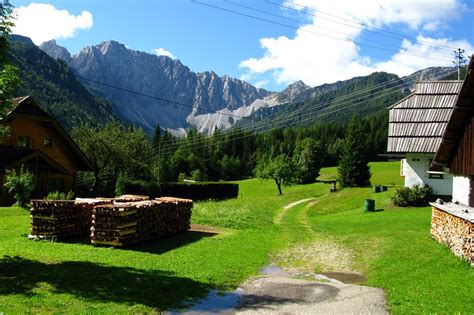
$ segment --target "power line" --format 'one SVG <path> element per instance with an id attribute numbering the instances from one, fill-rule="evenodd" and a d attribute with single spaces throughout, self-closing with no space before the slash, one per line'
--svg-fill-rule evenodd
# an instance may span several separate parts
<path id="1" fill-rule="evenodd" d="M 310 15 L 315 17 L 319 14 L 323 14 L 329 16 L 358 25 L 363 26 L 360 27 L 339 22 L 326 18 L 319 16 L 320 18 L 328 20 L 333 22 L 351 27 L 369 31 L 379 35 L 394 39 L 403 39 L 407 38 L 411 39 L 415 41 L 425 42 L 429 46 L 436 47 L 451 51 L 453 47 L 445 45 L 435 45 L 429 42 L 430 41 L 420 40 L 411 36 L 407 36 L 394 32 L 390 31 L 374 26 L 369 25 L 361 22 L 352 20 L 345 18 L 320 10 L 316 10 L 307 6 L 302 5 L 294 3 L 294 5 L 301 8 L 311 11 L 315 12 L 315 14 L 311 14 L 305 13 L 303 14 Z M 265 0 L 266 2 L 275 6 L 295 11 L 302 13 L 296 9 L 286 5 L 273 2 L 269 0 Z M 371 29 L 379 30 L 379 32 L 372 31 Z"/>
<path id="2" fill-rule="evenodd" d="M 288 20 L 296 22 L 301 22 L 299 20 L 272 13 L 270 12 L 234 2 L 229 0 L 226 0 L 226 2 L 232 5 L 244 8 L 267 15 L 268 15 Z M 357 27 L 343 23 L 338 22 L 332 19 L 325 18 L 323 17 L 319 17 L 321 18 L 335 23 L 362 30 L 366 30 L 370 32 L 390 38 L 399 40 L 400 39 L 393 36 L 389 36 L 385 34 L 383 34 L 361 27 Z M 399 48 L 399 46 L 370 39 L 365 38 L 360 35 L 359 39 L 365 41 L 392 47 Z M 348 35 L 347 33 L 319 26 L 311 25 L 305 25 L 315 29 L 320 29 L 344 35 Z M 445 50 L 451 51 L 451 48 L 445 48 L 440 45 L 427 44 L 427 46 L 438 48 Z M 297 11 L 297 10 L 291 8 L 286 6 L 275 3 L 270 1 L 265 1 L 274 5 L 290 9 Z M 355 40 L 356 37 L 352 36 L 352 40 Z M 311 16 L 317 16 L 316 14 Z"/>
<path id="3" fill-rule="evenodd" d="M 248 14 L 225 8 L 201 2 L 197 0 L 190 0 L 197 4 L 226 12 L 250 18 L 269 23 L 281 26 L 288 28 L 297 30 L 316 35 L 321 36 L 340 41 L 343 41 L 369 47 L 383 51 L 387 52 L 391 52 L 399 54 L 411 56 L 420 58 L 446 62 L 450 62 L 451 60 L 430 57 L 403 52 L 386 48 L 363 43 L 356 41 L 351 41 L 347 39 L 333 36 L 322 33 L 311 31 L 306 29 L 275 21 L 263 18 Z"/>
<path id="4" fill-rule="evenodd" d="M 395 82 L 399 82 L 401 79 L 397 77 L 388 81 L 382 82 L 373 86 L 365 88 L 349 94 L 348 95 L 344 95 L 334 100 L 327 101 L 319 104 L 317 105 L 320 106 L 328 105 L 337 101 L 343 100 L 347 98 L 351 98 L 357 95 L 358 95 L 375 90 L 375 89 L 385 87 Z M 299 112 L 298 111 L 290 114 L 284 117 L 286 117 L 293 116 L 299 114 Z M 177 142 L 173 139 L 169 140 L 163 142 L 165 143 L 170 142 Z M 280 104 L 283 105 L 284 103 Z M 228 131 L 230 130 L 229 128 Z"/>
<path id="5" fill-rule="evenodd" d="M 187 107 L 194 107 L 190 105 L 173 101 L 162 98 L 149 95 L 135 91 L 116 86 L 106 83 L 76 75 L 71 72 L 68 72 L 57 69 L 43 65 L 38 65 L 38 64 L 19 57 L 16 57 L 28 63 L 33 65 L 38 66 L 49 69 L 53 71 L 62 73 L 76 78 L 80 78 L 84 80 L 89 81 L 112 88 L 125 92 L 148 97 L 158 100 L 162 101 L 163 100 L 175 104 L 183 105 Z M 217 111 L 209 110 L 209 112 L 220 114 L 224 114 L 228 116 L 234 117 L 238 117 L 244 119 L 249 119 L 249 117 L 243 116 L 239 116 L 231 114 L 224 113 Z M 288 117 L 294 116 L 310 110 L 315 110 L 310 108 L 311 109 L 304 110 L 300 112 L 296 112 L 292 114 L 285 117 L 284 118 L 288 119 Z M 263 126 L 258 128 L 262 129 L 265 123 L 272 123 L 272 121 L 268 122 L 264 121 L 262 125 Z M 348 95 L 344 97 L 349 97 L 353 95 Z M 259 131 L 255 128 L 254 132 Z M 387 83 L 387 82 L 380 84 L 382 85 Z M 355 92 L 354 95 L 357 95 Z"/>
<path id="6" fill-rule="evenodd" d="M 152 95 L 125 88 L 84 77 L 83 76 L 64 71 L 36 63 L 17 56 L 17 58 L 23 61 L 32 65 L 41 67 L 46 68 L 53 71 L 71 76 L 77 79 L 79 79 L 97 84 L 125 92 L 148 98 L 184 107 L 201 110 L 211 113 L 215 113 L 236 118 L 247 119 L 247 116 L 241 116 L 230 114 L 220 111 L 213 110 L 203 107 L 196 108 L 192 105 Z"/>
<path id="7" fill-rule="evenodd" d="M 295 122 L 299 124 L 313 119 L 332 114 L 339 111 L 354 107 L 355 106 L 369 101 L 366 100 L 357 102 L 351 105 L 340 108 L 335 109 L 332 106 L 329 111 L 318 115 L 309 117 L 315 113 L 308 113 L 303 115 L 304 119 Z M 190 151 L 198 149 L 202 147 L 210 146 L 214 145 L 212 143 L 208 143 L 205 145 L 196 145 L 200 142 L 193 143 L 188 143 L 184 145 L 179 145 L 177 142 L 176 146 L 169 148 L 165 151 L 164 155 L 168 155 L 172 154 L 174 150 L 179 149 L 186 151 Z M 223 143 L 240 139 L 248 137 L 254 133 L 244 130 L 239 133 L 243 134 L 248 133 L 248 135 L 243 135 L 243 136 L 225 140 L 220 143 Z M 380 95 L 371 98 L 371 100 L 376 99 L 394 93 L 398 91 L 394 91 Z M 442 78 L 454 72 L 455 71 L 451 69 L 449 72 L 441 74 L 436 78 Z M 281 128 L 281 126 L 277 126 L 264 131 L 269 131 Z M 263 128 L 259 127 L 252 131 L 255 133 Z M 335 105 L 337 107 L 348 103 L 347 100 L 346 102 Z M 209 138 L 201 138 L 201 141 L 205 141 Z M 291 124 L 284 126 L 287 127 L 291 126 Z M 317 112 L 325 111 L 323 109 Z"/>
<path id="8" fill-rule="evenodd" d="M 376 86 L 342 96 L 336 99 L 317 104 L 316 106 L 297 110 L 290 114 L 271 120 L 264 120 L 254 123 L 252 127 L 254 132 L 259 131 L 263 131 L 267 126 L 271 127 L 271 124 L 280 123 L 284 123 L 292 120 L 297 116 L 301 116 L 303 117 L 311 115 L 315 111 L 319 112 L 325 110 L 327 105 L 334 104 L 330 109 L 333 109 L 345 104 L 355 101 L 361 101 L 369 95 L 354 98 L 354 96 L 366 93 L 371 93 L 384 85 L 389 85 L 394 81 L 398 81 L 401 79 L 395 79 L 388 82 L 384 82 L 384 84 L 379 84 Z M 408 82 L 402 82 L 385 90 L 381 90 L 370 96 L 373 97 L 379 94 L 385 93 L 384 96 L 398 92 L 394 91 L 387 94 L 387 90 L 398 88 L 405 86 Z M 434 74 L 435 76 L 444 77 L 454 70 L 450 69 L 443 69 Z M 225 137 L 228 133 L 235 134 L 231 128 L 218 135 L 221 137 Z M 175 140 L 174 145 L 171 149 L 181 146 Z M 241 131 L 241 133 L 250 132 L 246 129 Z M 410 81 L 414 82 L 417 78 L 413 77 Z M 205 141 L 205 138 L 195 140 L 198 141 Z"/>

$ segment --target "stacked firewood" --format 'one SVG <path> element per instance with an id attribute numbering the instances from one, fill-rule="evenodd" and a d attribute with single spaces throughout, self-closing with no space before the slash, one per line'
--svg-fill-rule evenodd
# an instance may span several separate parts
<path id="1" fill-rule="evenodd" d="M 191 216 L 192 200 L 173 198 L 162 198 L 150 201 L 150 200 L 127 202 L 121 202 L 115 201 L 111 204 L 98 205 L 94 207 L 92 216 L 91 239 L 92 243 L 98 245 L 124 246 L 173 234 L 189 229 Z"/>
<path id="2" fill-rule="evenodd" d="M 83 234 L 85 228 L 82 222 L 80 213 L 74 205 L 75 201 L 63 201 L 41 200 L 31 200 L 32 207 L 30 211 L 31 225 L 30 237 L 34 237 L 50 239 L 77 236 Z"/>
<path id="3" fill-rule="evenodd" d="M 135 195 L 127 194 L 129 195 L 124 195 L 113 198 L 114 201 L 117 202 L 134 202 L 150 200 L 150 198 L 149 196 L 139 195 Z"/>
<path id="4" fill-rule="evenodd" d="M 98 205 L 108 204 L 112 203 L 113 199 L 100 198 L 94 199 L 96 198 L 76 198 L 74 205 L 78 212 L 80 223 L 80 227 L 81 235 L 88 235 L 92 224 L 92 218 L 93 208 Z"/>

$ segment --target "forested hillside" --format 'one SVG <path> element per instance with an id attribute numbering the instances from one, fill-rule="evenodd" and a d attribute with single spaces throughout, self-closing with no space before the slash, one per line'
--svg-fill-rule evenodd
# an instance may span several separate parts
<path id="1" fill-rule="evenodd" d="M 313 97 L 303 102 L 292 103 L 276 107 L 267 108 L 263 108 L 256 112 L 246 119 L 239 121 L 238 126 L 244 128 L 256 128 L 267 130 L 271 128 L 287 126 L 308 126 L 318 123 L 345 122 L 349 120 L 354 113 L 362 117 L 385 110 L 387 107 L 409 94 L 408 85 L 396 75 L 383 72 L 378 72 L 367 76 L 354 78 L 346 81 L 338 82 L 337 88 L 324 90 Z M 311 90 L 320 89 L 322 87 L 316 87 Z M 310 90 L 305 93 L 312 93 Z"/>
<path id="2" fill-rule="evenodd" d="M 72 70 L 63 62 L 59 60 L 55 60 L 50 57 L 33 44 L 30 39 L 19 36 L 12 36 L 11 39 L 10 59 L 12 64 L 20 69 L 20 76 L 21 82 L 15 93 L 15 96 L 31 95 L 46 111 L 54 117 L 68 130 L 76 126 L 83 124 L 88 124 L 92 126 L 99 126 L 109 121 L 116 119 L 110 103 L 104 99 L 92 95 L 74 76 L 70 75 Z"/>

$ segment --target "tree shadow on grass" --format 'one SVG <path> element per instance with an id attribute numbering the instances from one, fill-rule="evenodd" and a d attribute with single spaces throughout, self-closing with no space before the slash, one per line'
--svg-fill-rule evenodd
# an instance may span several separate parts
<path id="1" fill-rule="evenodd" d="M 214 236 L 218 234 L 217 232 L 191 231 L 186 231 L 180 233 L 155 239 L 141 243 L 117 248 L 123 250 L 127 250 L 157 254 L 162 254 L 193 243 L 205 238 Z M 87 236 L 81 236 L 68 239 L 60 240 L 58 242 L 70 244 L 81 244 L 86 245 L 91 244 L 90 238 Z"/>
<path id="2" fill-rule="evenodd" d="M 129 250 L 157 254 L 162 254 L 175 249 L 183 247 L 207 237 L 211 237 L 217 235 L 217 233 L 212 232 L 190 231 L 186 231 L 181 233 L 173 235 L 160 238 L 155 240 L 149 241 L 135 245 L 124 247 L 125 250 Z"/>
<path id="3" fill-rule="evenodd" d="M 70 294 L 82 299 L 101 302 L 113 302 L 130 305 L 140 304 L 160 310 L 183 307 L 191 301 L 206 295 L 210 289 L 210 285 L 192 280 L 188 278 L 178 277 L 169 272 L 154 270 L 143 270 L 127 267 L 113 267 L 89 262 L 71 261 L 49 264 L 16 256 L 17 257 L 4 256 L 0 261 L 0 295 L 9 295 L 20 294 L 26 296 L 33 296 L 40 283 L 46 283 L 50 285 L 52 293 L 61 294 Z"/>

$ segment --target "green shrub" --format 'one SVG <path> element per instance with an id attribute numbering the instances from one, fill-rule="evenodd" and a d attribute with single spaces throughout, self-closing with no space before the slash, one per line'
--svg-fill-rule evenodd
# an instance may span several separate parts
<path id="1" fill-rule="evenodd" d="M 12 193 L 17 204 L 21 206 L 25 206 L 29 201 L 34 186 L 33 181 L 33 175 L 27 170 L 22 165 L 18 173 L 14 169 L 6 170 L 6 177 L 5 181 L 4 186 L 11 195 Z"/>
<path id="2" fill-rule="evenodd" d="M 115 191 L 117 196 L 126 194 L 143 195 L 149 196 L 153 198 L 164 196 L 190 199 L 195 200 L 220 200 L 232 198 L 236 198 L 238 195 L 239 188 L 238 184 L 226 183 L 195 183 L 191 184 L 183 183 L 163 183 L 158 185 L 157 183 L 152 181 L 132 180 L 122 177 L 121 176 L 117 182 Z"/>
<path id="3" fill-rule="evenodd" d="M 159 196 L 165 196 L 183 198 L 195 200 L 220 200 L 234 198 L 238 197 L 239 185 L 230 183 L 197 183 L 193 184 L 171 183 L 159 185 Z"/>
<path id="4" fill-rule="evenodd" d="M 121 176 L 120 176 L 116 183 L 115 194 L 118 196 L 126 194 L 142 195 L 146 195 L 152 197 L 156 197 L 158 194 L 158 185 L 152 181 L 134 180 Z"/>
<path id="5" fill-rule="evenodd" d="M 394 205 L 402 207 L 413 206 L 423 206 L 427 205 L 433 193 L 432 189 L 427 185 L 416 185 L 412 187 L 414 188 L 403 187 L 397 190 L 392 197 L 392 201 Z"/>
<path id="6" fill-rule="evenodd" d="M 46 198 L 48 200 L 72 200 L 76 197 L 74 197 L 74 193 L 71 191 L 67 192 L 67 193 L 56 191 L 48 193 L 48 194 Z"/>

